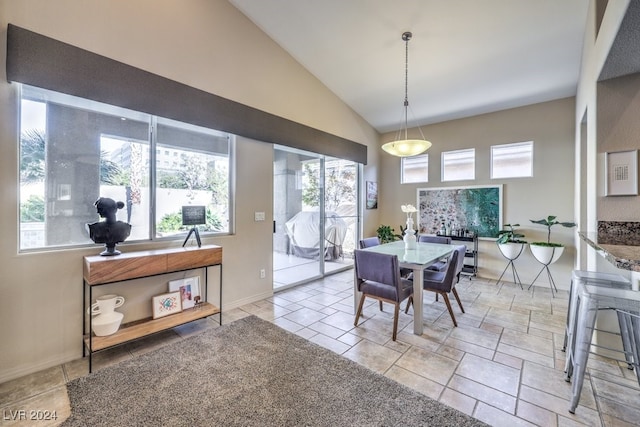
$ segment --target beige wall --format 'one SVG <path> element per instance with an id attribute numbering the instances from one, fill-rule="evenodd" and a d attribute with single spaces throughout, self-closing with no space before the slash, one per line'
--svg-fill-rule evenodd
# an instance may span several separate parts
<path id="1" fill-rule="evenodd" d="M 597 83 L 597 128 L 598 174 L 601 178 L 598 183 L 597 200 L 597 219 L 601 221 L 638 221 L 640 217 L 640 196 L 605 196 L 604 188 L 606 184 L 605 166 L 607 152 L 635 150 L 640 149 L 640 141 L 637 137 L 640 133 L 640 121 L 637 116 L 640 111 L 640 73 L 630 75 Z"/>
<path id="2" fill-rule="evenodd" d="M 568 98 L 559 100 L 421 127 L 423 132 L 434 145 L 429 150 L 429 183 L 400 185 L 400 158 L 382 156 L 380 164 L 383 179 L 380 185 L 380 222 L 393 226 L 397 232 L 404 219 L 399 205 L 417 202 L 417 188 L 503 184 L 503 223 L 519 223 L 529 242 L 546 240 L 546 228 L 531 223 L 529 219 L 537 219 L 556 214 L 561 221 L 574 221 L 573 201 L 574 177 L 574 124 L 575 98 Z M 490 180 L 490 145 L 534 140 L 534 176 L 530 178 L 506 179 Z M 472 181 L 448 182 L 442 184 L 440 161 L 442 151 L 476 148 L 476 179 Z M 557 226 L 552 229 L 552 240 L 568 245 L 561 259 L 551 267 L 557 286 L 567 289 L 575 253 L 573 239 L 576 229 L 568 229 Z M 492 239 L 480 241 L 479 276 L 498 279 L 506 263 Z M 527 250 L 517 261 L 517 266 L 522 282 L 530 284 L 542 267 Z M 548 282 L 546 275 L 541 275 L 536 283 L 543 286 Z M 391 133 L 382 136 L 383 141 L 391 140 L 395 134 Z"/>
<path id="3" fill-rule="evenodd" d="M 0 293 L 5 303 L 0 311 L 0 382 L 80 357 L 82 325 L 82 256 L 96 254 L 97 247 L 81 249 L 24 254 L 17 254 L 18 206 L 17 158 L 18 134 L 18 99 L 16 85 L 5 83 L 6 27 L 10 23 L 280 116 L 371 146 L 365 179 L 378 180 L 376 148 L 379 136 L 373 129 L 225 0 L 189 0 L 188 4 L 171 0 L 55 0 L 0 0 L 0 148 L 0 201 L 0 270 L 2 274 Z M 264 298 L 272 293 L 270 273 L 266 279 L 259 279 L 259 268 L 271 269 L 272 155 L 272 145 L 239 138 L 237 149 L 237 182 L 235 196 L 237 235 L 205 240 L 223 246 L 224 307 L 229 308 Z M 157 292 L 156 285 L 144 281 L 113 289 L 128 298 L 130 310 L 123 310 L 128 317 L 135 317 L 134 300 Z M 364 225 L 377 222 L 378 211 L 367 211 Z M 266 222 L 253 222 L 255 210 L 267 212 Z M 154 245 L 122 245 L 123 250 L 145 249 Z M 136 290 L 147 293 L 136 298 Z"/>

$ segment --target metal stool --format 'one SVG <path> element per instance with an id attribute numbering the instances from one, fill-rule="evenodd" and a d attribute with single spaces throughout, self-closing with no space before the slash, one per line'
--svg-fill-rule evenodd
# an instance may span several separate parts
<path id="1" fill-rule="evenodd" d="M 585 281 L 577 280 L 574 290 L 575 298 L 576 326 L 574 332 L 575 337 L 574 342 L 569 338 L 566 372 L 566 379 L 569 380 L 573 373 L 572 397 L 570 403 L 569 412 L 574 413 L 578 405 L 591 346 L 592 337 L 598 312 L 604 309 L 615 310 L 619 315 L 619 321 L 625 326 L 621 328 L 623 343 L 627 342 L 628 347 L 625 351 L 626 362 L 636 367 L 636 374 L 640 385 L 639 363 L 640 357 L 640 318 L 640 292 L 617 288 L 589 284 Z"/>
<path id="2" fill-rule="evenodd" d="M 575 329 L 576 311 L 576 303 L 575 301 L 577 296 L 574 289 L 578 281 L 586 282 L 591 285 L 613 288 L 627 289 L 631 289 L 632 286 L 630 281 L 621 275 L 615 274 L 596 272 L 581 270 L 573 270 L 569 296 L 569 303 L 565 331 L 564 341 L 562 351 L 565 351 L 570 340 L 573 346 L 573 337 Z"/>

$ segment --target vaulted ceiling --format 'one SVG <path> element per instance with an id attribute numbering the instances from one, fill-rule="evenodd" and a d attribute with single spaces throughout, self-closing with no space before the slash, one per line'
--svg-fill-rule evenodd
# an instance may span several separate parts
<path id="1" fill-rule="evenodd" d="M 380 132 L 396 131 L 402 121 L 405 84 L 405 44 L 400 35 L 409 30 L 414 35 L 409 43 L 408 88 L 410 126 L 423 125 L 567 97 L 575 95 L 579 76 L 588 5 L 587 0 L 402 0 L 228 0 L 333 92 Z"/>

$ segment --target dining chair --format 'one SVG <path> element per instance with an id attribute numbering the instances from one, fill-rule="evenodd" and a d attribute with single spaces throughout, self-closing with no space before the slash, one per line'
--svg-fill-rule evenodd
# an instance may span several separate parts
<path id="1" fill-rule="evenodd" d="M 364 238 L 359 241 L 359 248 L 362 249 L 369 247 L 380 245 L 380 241 L 378 237 L 377 236 L 373 236 L 373 237 Z"/>
<path id="2" fill-rule="evenodd" d="M 380 245 L 381 243 L 378 237 L 374 236 L 375 237 L 370 237 L 359 240 L 359 245 L 360 249 L 362 249 L 374 246 Z M 400 268 L 401 276 L 407 278 L 412 273 L 412 269 Z M 380 310 L 383 310 L 382 302 L 380 302 Z"/>
<path id="3" fill-rule="evenodd" d="M 385 254 L 361 250 L 355 250 L 355 266 L 357 282 L 357 290 L 362 293 L 356 314 L 354 326 L 358 327 L 358 321 L 361 315 L 365 299 L 369 297 L 379 301 L 394 304 L 393 341 L 396 341 L 400 303 L 411 296 L 413 292 L 413 281 L 401 277 L 398 258 L 396 255 Z"/>
<path id="4" fill-rule="evenodd" d="M 375 236 L 371 237 L 365 238 L 359 241 L 359 245 L 360 249 L 369 248 L 367 247 L 377 246 L 381 244 L 379 237 Z M 383 311 L 383 302 L 379 300 L 379 307 L 380 311 Z"/>
<path id="5" fill-rule="evenodd" d="M 444 272 L 430 271 L 424 270 L 423 290 L 435 292 L 436 296 L 442 295 L 455 327 L 457 327 L 457 322 L 451 306 L 448 294 L 452 292 L 462 312 L 465 312 L 457 291 L 455 287 L 459 280 L 459 276 L 463 266 L 464 257 L 466 250 L 466 246 L 462 245 L 456 247 L 447 260 L 447 267 Z M 413 298 L 411 297 L 404 312 L 407 313 L 410 305 L 413 303 Z"/>
<path id="6" fill-rule="evenodd" d="M 419 242 L 431 243 L 442 244 L 451 244 L 452 238 L 447 236 L 427 235 L 420 235 L 418 239 Z M 426 268 L 427 270 L 440 271 L 445 271 L 447 267 L 446 258 L 437 262 Z"/>
<path id="7" fill-rule="evenodd" d="M 452 238 L 447 236 L 427 235 L 420 235 L 418 239 L 419 242 L 433 243 L 444 244 L 451 244 L 452 240 Z"/>

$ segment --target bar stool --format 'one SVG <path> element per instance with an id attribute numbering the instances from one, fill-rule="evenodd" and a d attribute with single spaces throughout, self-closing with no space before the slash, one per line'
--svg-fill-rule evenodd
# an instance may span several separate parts
<path id="1" fill-rule="evenodd" d="M 586 282 L 591 285 L 614 288 L 627 289 L 631 289 L 631 282 L 626 278 L 618 274 L 614 274 L 581 270 L 573 270 L 569 295 L 569 304 L 567 312 L 567 316 L 564 340 L 562 351 L 566 351 L 567 346 L 570 340 L 572 341 L 575 329 L 576 311 L 576 299 L 577 295 L 574 290 L 578 281 Z"/>
<path id="2" fill-rule="evenodd" d="M 622 339 L 628 343 L 628 348 L 624 350 L 631 357 L 626 357 L 626 362 L 635 367 L 637 379 L 640 385 L 639 363 L 640 357 L 640 302 L 640 292 L 612 287 L 604 287 L 599 285 L 591 285 L 586 281 L 576 280 L 574 289 L 576 318 L 573 343 L 570 335 L 567 348 L 568 352 L 566 372 L 568 381 L 573 373 L 572 395 L 568 412 L 573 413 L 578 405 L 591 346 L 592 337 L 598 312 L 604 309 L 614 310 L 618 313 L 620 322 L 625 326 L 621 328 Z"/>

